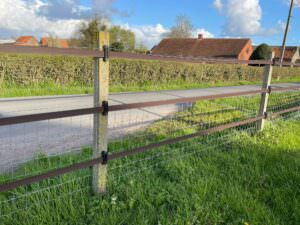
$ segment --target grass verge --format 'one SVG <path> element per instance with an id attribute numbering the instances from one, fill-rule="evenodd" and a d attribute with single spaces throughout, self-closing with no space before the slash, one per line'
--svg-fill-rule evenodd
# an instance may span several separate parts
<path id="1" fill-rule="evenodd" d="M 27 86 L 11 85 L 0 85 L 0 98 L 24 97 L 37 96 L 69 95 L 92 94 L 93 92 L 93 87 L 74 84 L 75 85 L 67 85 L 63 86 L 55 84 L 49 83 L 39 84 Z M 174 81 L 174 82 L 150 83 L 146 83 L 142 85 L 126 85 L 118 84 L 110 85 L 110 93 L 129 92 L 156 91 L 167 90 L 181 90 L 190 89 L 205 88 L 216 87 L 229 86 L 252 85 L 261 85 L 261 82 L 242 81 L 220 82 L 219 81 L 207 83 L 199 83 L 184 81 Z M 273 81 L 273 84 L 277 83 L 292 82 L 300 82 L 300 78 L 296 77 L 287 79 L 283 79 L 279 81 Z"/>

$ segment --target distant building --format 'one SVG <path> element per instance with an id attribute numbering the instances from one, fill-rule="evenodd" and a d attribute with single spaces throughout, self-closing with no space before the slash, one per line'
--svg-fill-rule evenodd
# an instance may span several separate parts
<path id="1" fill-rule="evenodd" d="M 68 40 L 66 39 L 61 39 L 49 37 L 42 37 L 40 43 L 41 46 L 44 47 L 48 47 L 65 48 L 69 48 Z"/>
<path id="2" fill-rule="evenodd" d="M 286 62 L 293 63 L 300 62 L 300 52 L 299 47 L 295 46 L 287 46 L 285 52 L 283 61 Z M 275 54 L 275 60 L 278 61 L 280 60 L 282 47 L 280 46 L 271 46 Z"/>
<path id="3" fill-rule="evenodd" d="M 15 45 L 22 46 L 39 46 L 39 45 L 38 41 L 34 38 L 36 37 L 30 36 L 22 36 L 20 37 L 16 40 Z"/>
<path id="4" fill-rule="evenodd" d="M 230 39 L 224 38 L 220 39 L 214 38 L 205 38 L 200 34 L 198 38 L 168 39 L 163 40 L 156 46 L 151 50 L 153 55 L 171 56 L 180 57 L 196 57 L 219 58 L 226 58 L 244 60 L 248 60 L 253 52 L 252 43 L 251 39 Z"/>
<path id="5" fill-rule="evenodd" d="M 15 40 L 9 39 L 3 39 L 5 40 L 0 40 L 0 44 L 14 44 L 15 42 Z"/>

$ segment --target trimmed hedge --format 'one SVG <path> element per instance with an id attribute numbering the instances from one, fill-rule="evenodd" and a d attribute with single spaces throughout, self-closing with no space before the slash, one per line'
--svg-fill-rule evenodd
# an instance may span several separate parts
<path id="1" fill-rule="evenodd" d="M 185 63 L 158 61 L 119 59 L 111 59 L 111 65 L 110 69 L 111 73 L 110 78 L 111 85 L 117 84 L 128 85 L 134 85 L 157 84 L 173 82 L 206 83 L 233 81 L 261 81 L 264 67 L 256 67 L 241 65 L 227 65 L 207 64 Z M 71 85 L 92 86 L 93 80 L 93 63 L 91 58 L 85 57 L 45 56 L 33 55 L 0 54 L 0 84 L 23 86 L 28 86 L 40 83 L 52 83 L 62 85 Z M 272 76 L 277 80 L 300 76 L 300 68 L 282 68 L 276 67 Z"/>

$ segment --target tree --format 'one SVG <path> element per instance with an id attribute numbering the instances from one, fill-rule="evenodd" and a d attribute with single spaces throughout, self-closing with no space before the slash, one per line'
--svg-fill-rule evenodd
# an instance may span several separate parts
<path id="1" fill-rule="evenodd" d="M 80 29 L 79 29 L 81 44 L 82 47 L 87 47 L 90 49 L 95 49 L 97 46 L 97 42 L 96 33 L 100 31 L 104 31 L 107 30 L 107 26 L 105 21 L 104 18 L 96 17 L 96 18 L 88 22 L 89 23 L 83 22 L 81 25 Z"/>
<path id="2" fill-rule="evenodd" d="M 145 54 L 149 51 L 147 47 L 142 40 L 136 47 L 135 49 L 135 53 Z"/>
<path id="3" fill-rule="evenodd" d="M 270 46 L 264 43 L 260 45 L 259 45 L 252 54 L 250 58 L 252 60 L 267 60 L 269 59 L 272 52 L 272 50 Z"/>
<path id="4" fill-rule="evenodd" d="M 124 29 L 119 26 L 113 26 L 110 30 L 109 28 L 110 36 L 110 43 L 122 43 L 124 48 L 122 49 L 125 51 L 133 51 L 135 48 L 135 44 L 136 40 L 135 39 L 135 35 L 132 31 Z"/>
<path id="5" fill-rule="evenodd" d="M 172 27 L 170 32 L 166 35 L 169 38 L 188 38 L 192 37 L 193 33 L 193 26 L 190 20 L 187 16 L 182 15 L 178 15 L 176 19 L 176 25 Z"/>
<path id="6" fill-rule="evenodd" d="M 124 44 L 121 42 L 115 42 L 113 43 L 112 43 L 110 47 L 111 51 L 119 52 L 123 52 L 124 50 Z"/>
<path id="7" fill-rule="evenodd" d="M 132 31 L 124 29 L 123 29 L 119 26 L 112 26 L 109 30 L 107 24 L 107 19 L 99 17 L 98 17 L 86 23 L 82 23 L 80 28 L 79 31 L 80 46 L 83 47 L 89 47 L 87 48 L 92 49 L 96 48 L 97 44 L 96 33 L 102 31 L 108 31 L 110 34 L 110 41 L 111 45 L 113 44 L 117 49 L 119 51 L 133 51 L 135 48 L 135 35 Z M 74 40 L 73 43 L 75 43 Z"/>

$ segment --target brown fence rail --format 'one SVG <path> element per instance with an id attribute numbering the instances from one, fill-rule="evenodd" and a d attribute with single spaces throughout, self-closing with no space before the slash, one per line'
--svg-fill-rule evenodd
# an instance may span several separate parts
<path id="1" fill-rule="evenodd" d="M 109 106 L 108 110 L 109 112 L 127 110 L 158 106 L 175 104 L 184 103 L 193 103 L 202 100 L 210 100 L 226 98 L 230 97 L 234 97 L 266 93 L 275 92 L 280 92 L 300 90 L 300 87 L 290 87 L 286 88 L 273 88 L 248 91 L 230 93 L 214 95 L 210 95 L 202 96 L 187 98 L 181 98 L 168 100 L 158 101 L 144 102 L 138 103 L 117 105 Z M 101 105 L 101 107 L 96 107 L 79 109 L 63 111 L 45 113 L 26 115 L 20 116 L 8 117 L 0 118 L 0 126 L 9 125 L 13 125 L 23 123 L 34 122 L 46 120 L 64 118 L 66 117 L 79 116 L 97 113 L 102 113 L 104 109 Z"/>

